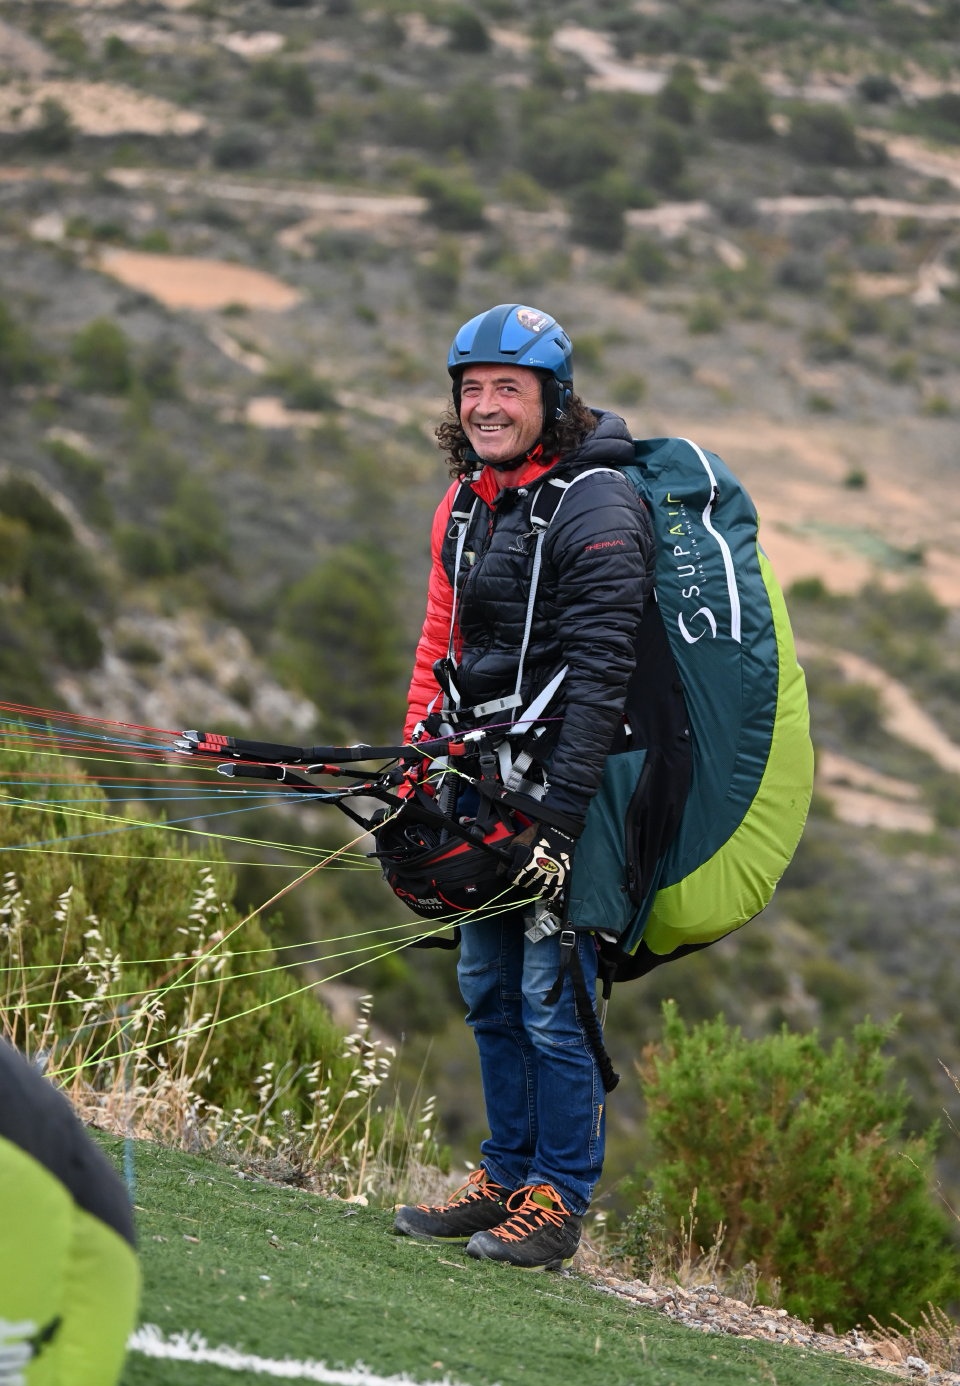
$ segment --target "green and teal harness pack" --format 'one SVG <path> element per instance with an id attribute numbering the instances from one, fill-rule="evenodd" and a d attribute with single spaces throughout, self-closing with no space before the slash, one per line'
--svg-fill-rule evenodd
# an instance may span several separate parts
<path id="1" fill-rule="evenodd" d="M 757 512 L 744 486 L 719 457 L 682 438 L 636 441 L 634 465 L 625 471 L 650 509 L 656 541 L 656 606 L 686 703 L 691 754 L 690 779 L 673 837 L 656 859 L 638 897 L 608 870 L 625 822 L 638 813 L 658 814 L 658 802 L 635 802 L 645 763 L 657 747 L 640 748 L 610 758 L 577 850 L 568 913 L 574 925 L 578 916 L 611 919 L 622 952 L 634 960 L 624 971 L 644 972 L 664 959 L 713 942 L 750 920 L 767 905 L 800 840 L 812 793 L 813 761 L 806 689 L 782 592 L 759 541 Z"/>

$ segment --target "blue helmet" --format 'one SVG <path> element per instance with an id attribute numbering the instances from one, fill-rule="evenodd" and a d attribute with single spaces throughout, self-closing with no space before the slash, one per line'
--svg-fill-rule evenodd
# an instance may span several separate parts
<path id="1" fill-rule="evenodd" d="M 545 413 L 547 417 L 562 418 L 573 387 L 572 342 L 562 326 L 549 314 L 532 307 L 513 303 L 499 305 L 476 316 L 463 325 L 456 334 L 448 355 L 448 370 L 454 381 L 454 398 L 459 410 L 459 378 L 464 368 L 471 363 L 484 364 L 504 363 L 527 368 L 543 373 L 546 378 Z"/>

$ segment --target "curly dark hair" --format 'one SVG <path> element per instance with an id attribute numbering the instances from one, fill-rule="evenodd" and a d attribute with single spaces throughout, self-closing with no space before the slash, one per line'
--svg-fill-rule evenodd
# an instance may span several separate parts
<path id="1" fill-rule="evenodd" d="M 564 417 L 558 421 L 551 421 L 545 425 L 540 439 L 545 456 L 568 453 L 577 449 L 597 426 L 597 417 L 575 393 L 567 403 Z M 434 431 L 440 448 L 445 454 L 451 478 L 458 479 L 474 470 L 473 454 L 452 401 Z"/>

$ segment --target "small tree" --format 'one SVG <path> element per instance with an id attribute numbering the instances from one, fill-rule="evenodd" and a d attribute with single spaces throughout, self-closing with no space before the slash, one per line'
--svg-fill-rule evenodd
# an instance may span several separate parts
<path id="1" fill-rule="evenodd" d="M 952 1295 L 960 1274 L 960 1259 L 950 1240 L 949 1221 L 932 1196 L 933 1137 L 903 1135 L 907 1096 L 888 1082 L 890 1062 L 881 1052 L 892 1028 L 865 1021 L 855 1029 L 851 1045 L 839 1041 L 827 1052 L 814 1034 L 779 1033 L 751 1042 L 720 1017 L 687 1030 L 673 1002 L 664 1005 L 664 1039 L 645 1054 L 641 1072 L 651 1134 L 661 1158 L 650 1178 L 675 1227 L 687 1213 L 695 1193 L 700 1224 L 711 1232 L 723 1224 L 722 1254 L 730 1266 L 756 1265 L 761 1296 L 781 1281 L 784 1303 L 795 1315 L 847 1328 L 871 1315 L 885 1322 L 898 1315 L 912 1323 L 925 1308 Z"/>
<path id="2" fill-rule="evenodd" d="M 696 71 L 689 63 L 678 63 L 673 69 L 667 82 L 658 94 L 655 103 L 656 109 L 659 115 L 680 125 L 688 126 L 694 123 L 697 103 L 702 94 L 697 78 Z"/>
<path id="3" fill-rule="evenodd" d="M 472 183 L 462 178 L 443 174 L 432 169 L 422 171 L 415 181 L 415 190 L 428 201 L 427 217 L 439 230 L 460 231 L 480 230 L 485 224 L 485 204 L 482 192 Z"/>
<path id="4" fill-rule="evenodd" d="M 616 252 L 622 248 L 626 231 L 625 213 L 630 203 L 630 192 L 627 180 L 619 173 L 612 173 L 594 182 L 584 184 L 574 190 L 570 200 L 570 235 L 574 241 L 601 251 Z"/>
<path id="5" fill-rule="evenodd" d="M 52 98 L 47 98 L 42 101 L 39 122 L 26 133 L 25 140 L 29 148 L 43 155 L 60 154 L 65 153 L 73 144 L 76 132 L 74 124 L 68 111 L 61 103 Z"/>
<path id="6" fill-rule="evenodd" d="M 742 69 L 733 75 L 726 89 L 715 95 L 710 106 L 711 123 L 716 134 L 732 139 L 747 142 L 761 142 L 772 138 L 773 129 L 770 119 L 770 105 L 769 98 L 759 78 L 750 69 Z"/>
<path id="7" fill-rule="evenodd" d="M 123 330 L 109 318 L 99 318 L 91 322 L 74 337 L 71 349 L 71 355 L 78 372 L 78 384 L 80 389 L 103 394 L 123 394 L 131 387 L 134 375 L 130 344 Z"/>
<path id="8" fill-rule="evenodd" d="M 849 167 L 854 167 L 863 162 L 855 126 L 847 110 L 834 106 L 821 105 L 802 108 L 793 115 L 787 140 L 788 148 L 797 157 L 807 163 Z"/>
<path id="9" fill-rule="evenodd" d="M 493 44 L 485 24 L 478 14 L 472 8 L 461 6 L 456 8 L 447 16 L 446 21 L 449 32 L 449 47 L 457 51 L 467 53 L 487 53 Z"/>
<path id="10" fill-rule="evenodd" d="M 4 302 L 0 299 L 0 388 L 38 380 L 43 377 L 43 361 L 27 330 L 12 313 Z"/>
<path id="11" fill-rule="evenodd" d="M 388 558 L 361 544 L 343 544 L 290 590 L 283 600 L 279 622 L 287 643 L 280 660 L 300 688 L 320 706 L 324 725 L 332 735 L 359 733 L 366 738 L 395 735 L 403 715 L 402 683 L 407 664 L 402 654 L 402 632 L 391 594 L 393 581 Z"/>
<path id="12" fill-rule="evenodd" d="M 685 173 L 686 157 L 683 139 L 677 129 L 667 121 L 659 121 L 653 129 L 644 166 L 644 174 L 654 188 L 662 192 L 676 192 L 682 183 Z"/>
<path id="13" fill-rule="evenodd" d="M 438 309 L 446 308 L 455 301 L 460 285 L 463 266 L 460 243 L 455 237 L 443 236 L 439 240 L 435 250 L 419 261 L 416 267 L 415 280 L 419 296 L 428 307 Z"/>

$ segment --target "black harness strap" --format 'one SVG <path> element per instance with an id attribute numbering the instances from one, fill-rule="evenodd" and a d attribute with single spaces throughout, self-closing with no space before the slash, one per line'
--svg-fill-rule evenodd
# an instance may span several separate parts
<path id="1" fill-rule="evenodd" d="M 574 929 L 564 929 L 560 935 L 560 966 L 557 977 L 545 1000 L 546 1004 L 555 1005 L 561 996 L 565 975 L 569 973 L 573 987 L 577 1013 L 597 1063 L 605 1092 L 610 1092 L 619 1084 L 620 1076 L 614 1069 L 609 1055 L 606 1050 L 594 1002 L 589 993 L 576 945 L 578 939 Z"/>

